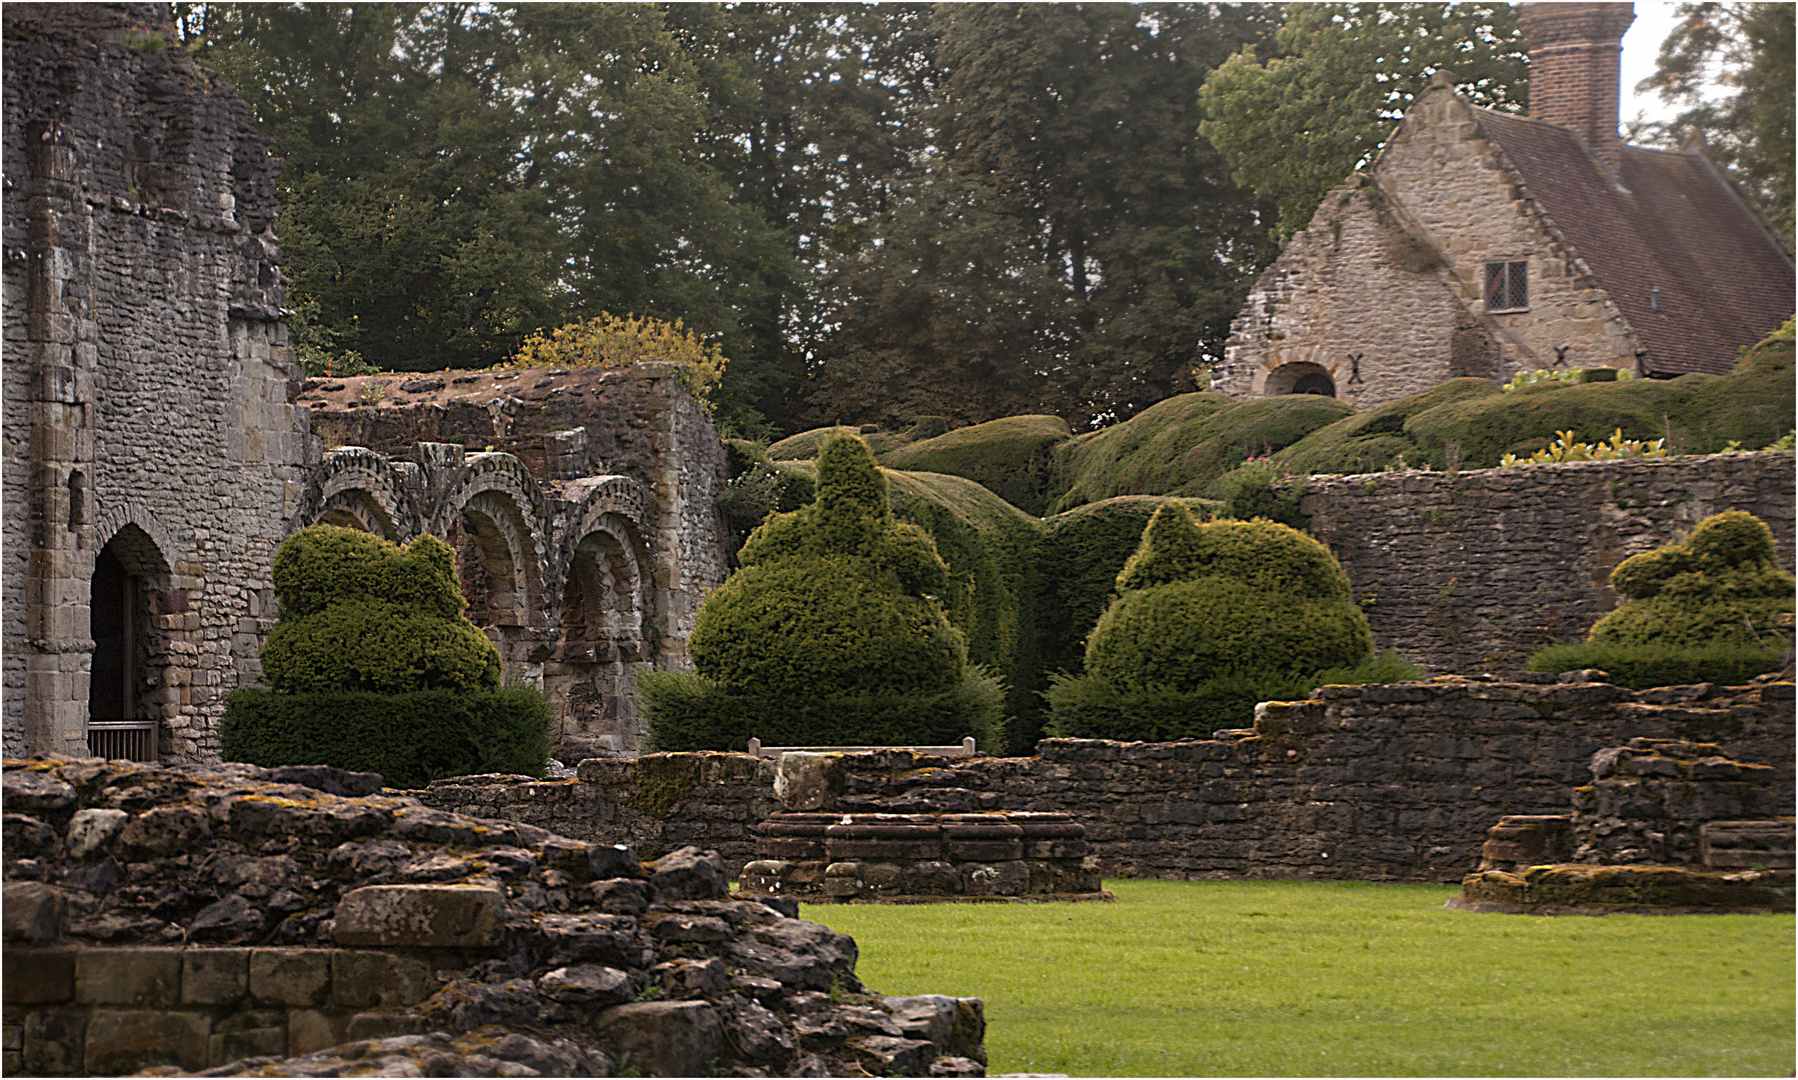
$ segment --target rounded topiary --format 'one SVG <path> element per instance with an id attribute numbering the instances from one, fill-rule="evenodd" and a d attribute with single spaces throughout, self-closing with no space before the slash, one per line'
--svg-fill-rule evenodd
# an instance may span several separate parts
<path id="1" fill-rule="evenodd" d="M 1333 556 L 1320 543 L 1289 527 L 1265 519 L 1197 523 L 1183 505 L 1160 506 L 1145 531 L 1142 544 L 1118 575 L 1118 596 L 1088 638 L 1086 672 L 1120 690 L 1142 690 L 1152 686 L 1190 691 L 1227 672 L 1301 673 L 1361 663 L 1372 656 L 1372 639 L 1364 617 L 1352 601 L 1348 580 Z"/>
<path id="2" fill-rule="evenodd" d="M 940 690 L 960 682 L 966 666 L 966 644 L 930 594 L 945 584 L 948 572 L 928 535 L 918 527 L 892 518 L 886 482 L 866 445 L 856 436 L 838 436 L 827 442 L 818 459 L 817 498 L 811 506 L 772 517 L 752 534 L 739 554 L 740 569 L 706 599 L 688 645 L 698 672 L 729 689 L 784 694 L 833 694 L 888 689 Z"/>
<path id="3" fill-rule="evenodd" d="M 1794 576 L 1778 566 L 1771 531 L 1753 515 L 1732 509 L 1701 521 L 1687 540 L 1626 559 L 1612 574 L 1611 586 L 1629 600 L 1593 625 L 1588 641 L 1607 644 L 1699 647 L 1734 644 L 1765 646 L 1790 644 L 1790 631 L 1774 628 L 1773 615 L 1794 610 Z"/>
<path id="4" fill-rule="evenodd" d="M 696 673 L 658 673 L 637 682 L 659 749 L 719 749 L 740 737 L 793 729 L 793 715 L 838 712 L 868 731 L 806 729 L 829 744 L 856 744 L 863 739 L 935 740 L 947 724 L 990 743 L 998 736 L 997 695 L 969 684 L 992 679 L 968 664 L 964 636 L 950 624 L 935 596 L 947 583 L 947 569 L 926 532 L 892 517 L 886 480 L 865 443 L 853 434 L 830 438 L 817 458 L 817 499 L 800 510 L 772 516 L 751 534 L 739 554 L 740 568 L 706 599 L 688 643 Z M 904 736 L 899 716 L 915 716 L 930 732 Z"/>
<path id="5" fill-rule="evenodd" d="M 434 536 L 422 535 L 405 548 L 353 529 L 322 525 L 297 531 L 278 549 L 272 576 L 282 613 L 262 652 L 263 677 L 270 689 L 285 693 L 348 690 L 400 693 L 424 690 L 494 688 L 500 684 L 501 662 L 495 646 L 462 613 L 464 602 L 455 576 L 453 552 Z"/>

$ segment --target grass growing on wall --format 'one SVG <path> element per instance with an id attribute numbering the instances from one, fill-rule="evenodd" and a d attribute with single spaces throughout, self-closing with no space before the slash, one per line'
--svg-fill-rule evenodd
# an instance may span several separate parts
<path id="1" fill-rule="evenodd" d="M 1111 881 L 1119 903 L 805 907 L 801 915 L 856 937 L 861 980 L 884 994 L 940 993 L 985 999 L 989 1072 L 1060 1072 L 1076 1076 L 1385 1075 L 1487 1076 L 1786 1075 L 1794 1070 L 1792 916 L 1627 916 L 1546 918 L 1444 911 L 1452 886 L 1345 883 Z"/>

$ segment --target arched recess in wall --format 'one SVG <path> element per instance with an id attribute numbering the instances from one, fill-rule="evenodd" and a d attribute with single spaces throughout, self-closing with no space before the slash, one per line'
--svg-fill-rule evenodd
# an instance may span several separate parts
<path id="1" fill-rule="evenodd" d="M 588 521 L 588 530 L 574 546 L 562 591 L 558 620 L 562 633 L 557 654 L 566 662 L 627 663 L 653 660 L 645 631 L 651 625 L 652 591 L 646 587 L 648 557 L 635 524 L 618 513 L 601 513 Z"/>
<path id="2" fill-rule="evenodd" d="M 1266 379 L 1264 393 L 1267 397 L 1292 394 L 1313 394 L 1322 396 L 1335 397 L 1337 391 L 1335 381 L 1328 370 L 1314 363 L 1304 362 L 1295 362 L 1282 365 L 1269 373 Z"/>
<path id="3" fill-rule="evenodd" d="M 171 569 L 161 547 L 141 525 L 128 523 L 116 529 L 95 556 L 89 606 L 89 635 L 95 644 L 90 667 L 88 740 L 90 751 L 99 756 L 144 761 L 157 759 L 160 728 L 145 692 L 158 686 L 170 652 L 166 635 L 152 616 L 185 608 L 184 598 L 173 597 Z"/>
<path id="4" fill-rule="evenodd" d="M 395 465 L 380 455 L 361 447 L 345 447 L 332 451 L 312 474 L 295 517 L 297 526 L 328 524 L 359 529 L 394 542 L 406 542 L 419 532 L 419 514 Z"/>
<path id="5" fill-rule="evenodd" d="M 471 457 L 469 471 L 462 484 L 445 499 L 433 517 L 433 532 L 443 537 L 455 552 L 458 576 L 467 604 L 467 616 L 478 626 L 503 630 L 543 625 L 543 526 L 533 508 L 541 501 L 535 484 L 521 462 L 506 454 L 482 454 Z"/>

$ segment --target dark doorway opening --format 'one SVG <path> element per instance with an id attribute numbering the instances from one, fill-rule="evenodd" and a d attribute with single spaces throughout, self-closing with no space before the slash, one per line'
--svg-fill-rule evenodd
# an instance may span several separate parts
<path id="1" fill-rule="evenodd" d="M 1316 372 L 1301 376 L 1295 383 L 1291 393 L 1296 394 L 1307 394 L 1331 397 L 1335 397 L 1335 389 L 1333 381 L 1326 375 Z"/>
<path id="2" fill-rule="evenodd" d="M 153 720 L 141 720 L 138 715 L 139 654 L 145 634 L 144 597 L 140 581 L 130 573 L 108 544 L 96 557 L 90 596 L 90 633 L 95 645 L 90 669 L 88 741 L 90 752 L 103 758 L 148 761 L 157 759 L 157 723 Z"/>

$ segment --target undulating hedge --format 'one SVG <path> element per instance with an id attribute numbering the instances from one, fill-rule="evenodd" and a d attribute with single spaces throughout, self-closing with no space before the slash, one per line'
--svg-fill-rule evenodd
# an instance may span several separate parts
<path id="1" fill-rule="evenodd" d="M 1018 415 L 954 430 L 929 439 L 905 444 L 880 455 L 881 464 L 894 470 L 950 474 L 974 481 L 1031 516 L 1039 516 L 1045 512 L 1054 449 L 1070 437 L 1068 425 L 1059 417 L 1043 415 Z"/>
<path id="2" fill-rule="evenodd" d="M 293 694 L 244 688 L 230 692 L 220 732 L 222 759 L 269 767 L 298 764 L 323 764 L 351 770 L 379 772 L 389 787 L 420 788 L 441 777 L 483 773 L 543 775 L 548 753 L 548 714 L 543 695 L 527 687 L 472 690 L 439 689 L 399 694 L 340 691 Z"/>
<path id="3" fill-rule="evenodd" d="M 1531 671 L 1556 673 L 1593 668 L 1605 671 L 1613 683 L 1635 689 L 1709 682 L 1721 685 L 1741 685 L 1761 674 L 1779 670 L 1784 662 L 1782 650 L 1735 643 L 1704 646 L 1651 645 L 1604 642 L 1571 642 L 1544 647 L 1532 655 L 1526 666 Z"/>

